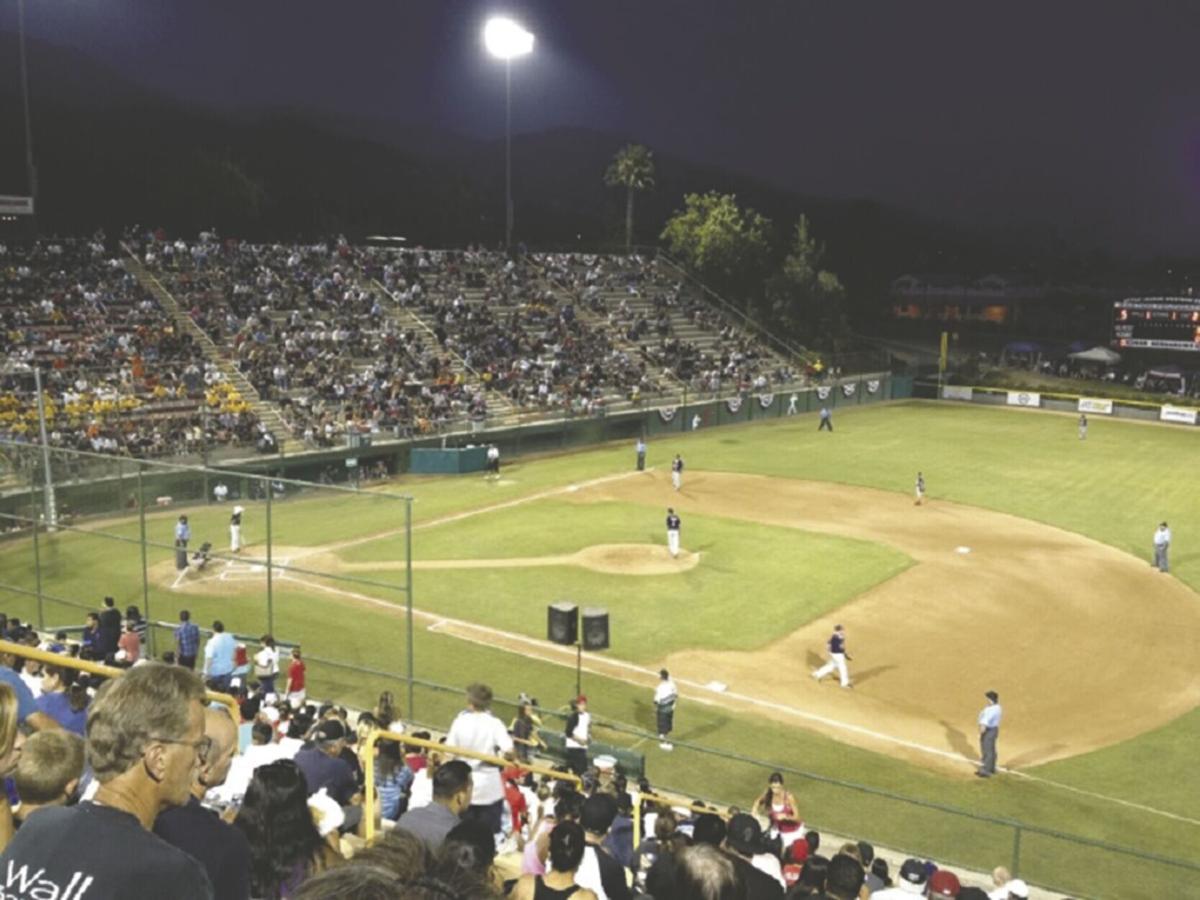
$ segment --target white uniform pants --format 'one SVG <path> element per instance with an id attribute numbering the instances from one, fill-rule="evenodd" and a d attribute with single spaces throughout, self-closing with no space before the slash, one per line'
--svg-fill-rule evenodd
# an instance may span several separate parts
<path id="1" fill-rule="evenodd" d="M 677 529 L 668 529 L 667 533 L 668 547 L 670 552 L 673 557 L 677 557 L 680 550 L 680 531 Z"/>
<path id="2" fill-rule="evenodd" d="M 231 551 L 236 552 L 241 549 L 240 525 L 230 525 L 230 545 Z"/>
<path id="3" fill-rule="evenodd" d="M 841 686 L 846 687 L 850 682 L 844 653 L 831 653 L 829 662 L 828 662 L 814 673 L 814 677 L 819 680 L 836 670 L 838 672 Z"/>
<path id="4" fill-rule="evenodd" d="M 682 478 L 680 471 L 672 471 L 671 477 L 673 486 L 676 491 L 680 490 Z"/>

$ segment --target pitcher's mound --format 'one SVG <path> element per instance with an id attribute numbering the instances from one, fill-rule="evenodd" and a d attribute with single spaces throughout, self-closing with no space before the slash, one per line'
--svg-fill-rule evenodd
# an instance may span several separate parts
<path id="1" fill-rule="evenodd" d="M 645 544 L 607 544 L 588 547 L 574 554 L 573 562 L 592 571 L 614 574 L 645 575 L 674 574 L 694 568 L 699 562 L 700 554 L 681 550 L 678 557 L 672 557 L 665 546 Z"/>

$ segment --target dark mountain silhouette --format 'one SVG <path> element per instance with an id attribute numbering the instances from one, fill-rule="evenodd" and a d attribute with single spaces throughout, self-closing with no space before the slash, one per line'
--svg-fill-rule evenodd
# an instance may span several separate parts
<path id="1" fill-rule="evenodd" d="M 425 245 L 497 244 L 503 233 L 503 144 L 381 121 L 277 110 L 233 114 L 185 104 L 138 85 L 80 53 L 32 40 L 29 44 L 34 135 L 40 185 L 39 224 L 44 230 L 75 231 L 139 222 L 187 234 L 211 225 L 227 234 L 275 240 L 342 232 L 353 238 L 379 231 Z M 773 221 L 781 255 L 799 214 L 808 214 L 815 233 L 828 247 L 827 265 L 839 273 L 859 302 L 882 302 L 888 281 L 904 271 L 1019 272 L 1035 277 L 1080 277 L 1108 263 L 1102 257 L 1082 255 L 1046 233 L 973 231 L 871 202 L 801 196 L 747 175 L 721 171 L 666 154 L 656 154 L 657 188 L 637 197 L 637 240 L 653 244 L 666 219 L 682 205 L 685 192 L 730 191 Z M 624 193 L 603 185 L 603 174 L 614 153 L 631 138 L 577 128 L 513 136 L 513 172 L 517 238 L 532 247 L 593 249 L 618 246 L 623 238 Z M 0 33 L 1 59 L 11 60 L 12 77 L 0 76 L 0 120 L 14 139 L 0 142 L 0 193 L 24 193 L 23 141 L 13 35 Z"/>

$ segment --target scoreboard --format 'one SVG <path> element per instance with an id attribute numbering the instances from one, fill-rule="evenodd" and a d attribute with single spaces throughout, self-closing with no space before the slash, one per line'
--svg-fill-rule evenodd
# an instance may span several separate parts
<path id="1" fill-rule="evenodd" d="M 1119 348 L 1142 348 L 1200 352 L 1200 299 L 1162 297 L 1158 298 L 1133 298 L 1114 302 L 1113 345 Z"/>

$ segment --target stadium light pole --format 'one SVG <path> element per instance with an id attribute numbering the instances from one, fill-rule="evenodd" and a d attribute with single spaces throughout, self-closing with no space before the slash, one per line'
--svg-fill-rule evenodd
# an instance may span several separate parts
<path id="1" fill-rule="evenodd" d="M 511 61 L 532 52 L 535 36 L 512 19 L 505 17 L 493 17 L 487 21 L 483 34 L 485 47 L 492 56 L 505 61 L 505 162 L 506 166 L 505 183 L 506 194 L 505 213 L 505 249 L 511 248 L 514 215 L 511 184 Z"/>
<path id="2" fill-rule="evenodd" d="M 25 23 L 25 0 L 17 0 L 19 48 L 19 65 L 23 107 L 27 176 L 28 188 L 33 206 L 33 216 L 36 228 L 36 218 L 38 210 L 37 197 L 37 178 L 34 160 L 26 54 Z"/>

